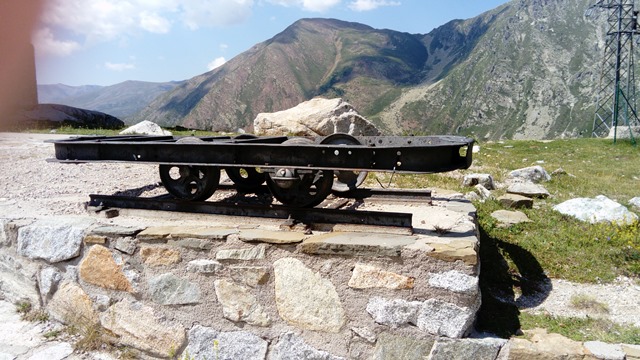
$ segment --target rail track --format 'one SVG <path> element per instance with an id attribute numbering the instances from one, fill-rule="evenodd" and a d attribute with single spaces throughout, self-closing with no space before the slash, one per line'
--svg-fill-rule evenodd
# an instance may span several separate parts
<path id="1" fill-rule="evenodd" d="M 303 208 L 274 204 L 269 201 L 252 199 L 248 201 L 242 197 L 242 193 L 236 193 L 233 186 L 223 184 L 217 188 L 222 192 L 228 192 L 229 196 L 218 201 L 186 201 L 167 194 L 154 197 L 141 197 L 91 194 L 88 206 L 96 210 L 111 208 L 136 209 L 236 216 L 246 216 L 263 218 L 286 219 L 306 224 L 350 224 L 412 229 L 412 213 L 361 210 L 354 206 L 349 206 L 363 201 L 372 202 L 414 202 L 429 204 L 431 200 L 431 191 L 425 190 L 356 189 L 348 192 L 338 192 L 314 208 Z M 253 189 L 256 194 L 269 194 L 268 188 L 264 186 Z"/>

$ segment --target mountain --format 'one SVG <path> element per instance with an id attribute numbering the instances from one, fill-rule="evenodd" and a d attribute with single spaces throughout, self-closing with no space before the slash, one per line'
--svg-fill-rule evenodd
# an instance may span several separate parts
<path id="1" fill-rule="evenodd" d="M 253 120 L 259 112 L 268 112 L 286 109 L 319 95 L 328 97 L 347 96 L 352 104 L 361 111 L 373 113 L 380 111 L 380 105 L 371 102 L 372 98 L 383 99 L 387 103 L 398 96 L 400 87 L 418 84 L 415 74 L 421 71 L 427 56 L 425 49 L 418 38 L 409 34 L 385 30 L 377 30 L 365 25 L 330 19 L 304 19 L 298 21 L 268 41 L 258 44 L 214 70 L 191 79 L 153 101 L 138 117 L 166 125 L 179 125 L 216 130 L 234 130 L 239 127 L 250 128 Z"/>
<path id="2" fill-rule="evenodd" d="M 117 117 L 126 121 L 141 110 L 159 95 L 172 89 L 180 82 L 170 82 L 160 83 L 137 81 L 126 81 L 121 83 L 109 86 L 86 85 L 82 86 L 71 86 L 60 84 L 50 84 L 38 85 L 38 98 L 40 103 L 55 103 L 103 112 Z"/>
<path id="3" fill-rule="evenodd" d="M 486 139 L 515 138 L 547 138 L 561 136 L 578 136 L 589 131 L 593 120 L 594 93 L 603 44 L 602 24 L 606 16 L 584 19 L 584 12 L 594 0 L 515 0 L 469 20 L 454 20 L 426 34 L 410 34 L 331 19 L 301 19 L 267 41 L 258 44 L 214 70 L 185 81 L 152 101 L 134 120 L 150 120 L 166 126 L 178 125 L 209 130 L 232 131 L 241 128 L 251 131 L 253 120 L 258 113 L 284 110 L 316 96 L 342 97 L 387 133 L 460 134 Z"/>
<path id="4" fill-rule="evenodd" d="M 589 135 L 593 124 L 595 92 L 599 78 L 599 65 L 602 60 L 604 36 L 601 26 L 604 16 L 583 17 L 592 0 L 524 0 L 514 1 L 474 19 L 452 22 L 427 35 L 425 39 L 432 38 L 432 44 L 443 37 L 439 32 L 458 34 L 469 32 L 467 39 L 477 39 L 471 50 L 435 84 L 427 83 L 406 92 L 380 115 L 386 122 L 419 119 L 417 123 L 405 123 L 403 130 L 469 134 L 488 139 L 513 138 L 553 138 L 561 136 Z M 481 36 L 473 36 L 474 30 Z"/>

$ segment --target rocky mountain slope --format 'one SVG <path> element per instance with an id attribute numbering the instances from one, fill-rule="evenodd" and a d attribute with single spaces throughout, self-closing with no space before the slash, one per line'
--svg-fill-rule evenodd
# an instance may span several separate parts
<path id="1" fill-rule="evenodd" d="M 476 19 L 445 24 L 461 33 L 475 29 L 482 31 L 479 20 L 483 18 L 484 31 L 467 55 L 436 84 L 427 83 L 403 95 L 389 108 L 396 111 L 383 111 L 380 115 L 385 122 L 403 124 L 405 130 L 469 134 L 491 139 L 506 138 L 546 138 L 590 134 L 593 118 L 595 89 L 599 78 L 599 65 L 602 54 L 603 35 L 601 25 L 604 16 L 583 17 L 592 0 L 535 0 L 531 1 L 513 1 Z"/>
<path id="2" fill-rule="evenodd" d="M 451 21 L 427 34 L 410 34 L 387 30 L 379 30 L 360 24 L 328 19 L 305 19 L 298 21 L 271 39 L 256 45 L 219 68 L 191 79 L 157 98 L 136 117 L 171 126 L 178 125 L 205 129 L 231 131 L 241 128 L 251 131 L 251 122 L 259 112 L 273 112 L 289 108 L 316 96 L 342 97 L 387 133 L 455 133 L 490 139 L 509 138 L 542 138 L 588 134 L 593 120 L 594 90 L 598 80 L 598 66 L 602 53 L 604 16 L 583 17 L 592 0 L 514 0 L 475 18 Z"/>

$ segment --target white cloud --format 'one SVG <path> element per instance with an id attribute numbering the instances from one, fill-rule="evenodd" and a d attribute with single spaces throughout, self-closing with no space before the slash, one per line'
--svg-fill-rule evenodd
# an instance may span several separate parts
<path id="1" fill-rule="evenodd" d="M 33 38 L 34 46 L 37 52 L 44 55 L 66 56 L 81 48 L 81 45 L 77 42 L 70 40 L 65 41 L 55 39 L 54 35 L 51 29 L 45 27 L 40 29 L 35 32 Z"/>
<path id="2" fill-rule="evenodd" d="M 47 0 L 41 19 L 41 32 L 47 29 L 55 29 L 50 38 L 61 38 L 60 33 L 71 33 L 83 39 L 82 42 L 89 45 L 99 42 L 116 40 L 125 42 L 128 37 L 136 35 L 142 32 L 147 32 L 164 34 L 169 32 L 175 21 L 180 21 L 190 29 L 197 29 L 203 27 L 227 26 L 241 23 L 249 18 L 255 0 Z M 70 45 L 71 40 L 59 39 L 58 42 Z"/>
<path id="3" fill-rule="evenodd" d="M 53 26 L 68 30 L 83 36 L 89 41 L 98 41 L 111 40 L 116 38 L 123 33 L 135 28 L 137 23 L 135 16 L 139 12 L 133 4 L 127 1 L 118 0 L 116 1 L 94 0 L 50 0 L 45 3 L 45 10 L 42 17 L 42 21 L 47 25 Z"/>
<path id="4" fill-rule="evenodd" d="M 105 62 L 104 66 L 109 70 L 120 72 L 122 71 L 135 69 L 135 64 L 131 63 L 117 63 Z"/>
<path id="5" fill-rule="evenodd" d="M 171 28 L 171 22 L 165 18 L 153 12 L 143 11 L 140 15 L 140 27 L 145 30 L 154 33 L 163 34 L 169 32 Z"/>
<path id="6" fill-rule="evenodd" d="M 305 10 L 317 12 L 323 12 L 339 4 L 342 0 L 303 0 L 303 7 Z"/>
<path id="7" fill-rule="evenodd" d="M 324 12 L 337 5 L 340 4 L 341 0 L 269 0 L 270 3 L 277 5 L 288 7 L 299 7 L 307 11 L 316 12 Z"/>
<path id="8" fill-rule="evenodd" d="M 356 0 L 349 3 L 349 8 L 355 11 L 367 11 L 374 10 L 380 7 L 389 6 L 398 6 L 402 4 L 398 1 L 376 0 Z"/>
<path id="9" fill-rule="evenodd" d="M 216 26 L 228 26 L 241 23 L 250 17 L 253 4 L 253 0 L 183 0 L 181 7 L 182 11 L 181 18 L 185 25 L 190 29 L 194 30 L 201 27 Z"/>
<path id="10" fill-rule="evenodd" d="M 226 59 L 223 57 L 219 57 L 215 59 L 207 64 L 207 69 L 210 71 L 225 64 L 226 63 Z"/>

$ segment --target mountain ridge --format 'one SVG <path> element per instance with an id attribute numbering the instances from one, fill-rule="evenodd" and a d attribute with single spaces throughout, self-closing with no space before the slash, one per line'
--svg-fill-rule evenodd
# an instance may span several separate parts
<path id="1" fill-rule="evenodd" d="M 123 82 L 108 86 L 91 85 L 75 86 L 60 84 L 37 84 L 39 103 L 56 103 L 103 112 L 117 117 L 126 121 L 143 109 L 147 104 L 161 94 L 171 89 L 180 83 L 179 81 L 165 82 L 152 82 L 132 80 L 128 80 Z"/>
<path id="2" fill-rule="evenodd" d="M 257 44 L 215 69 L 179 83 L 154 99 L 136 115 L 126 119 L 130 122 L 149 120 L 165 126 L 176 126 L 221 131 L 252 130 L 252 122 L 258 113 L 284 110 L 317 96 L 343 98 L 386 133 L 401 134 L 458 134 L 484 139 L 578 137 L 589 133 L 593 118 L 594 91 L 604 42 L 603 17 L 596 16 L 588 20 L 583 15 L 592 0 L 514 0 L 467 20 L 453 20 L 425 34 L 412 34 L 334 19 L 310 18 L 298 20 L 270 39 Z"/>

